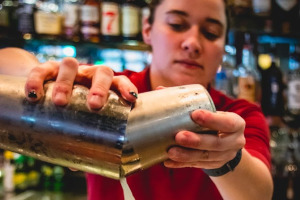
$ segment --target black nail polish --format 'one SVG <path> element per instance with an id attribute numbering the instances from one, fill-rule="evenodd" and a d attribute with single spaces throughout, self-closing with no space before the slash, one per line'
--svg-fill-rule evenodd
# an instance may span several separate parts
<path id="1" fill-rule="evenodd" d="M 28 95 L 29 98 L 33 98 L 36 99 L 37 97 L 37 95 L 35 91 L 30 91 Z"/>
<path id="2" fill-rule="evenodd" d="M 132 91 L 133 92 L 129 92 L 130 94 L 136 98 L 138 98 L 138 97 L 137 93 Z"/>

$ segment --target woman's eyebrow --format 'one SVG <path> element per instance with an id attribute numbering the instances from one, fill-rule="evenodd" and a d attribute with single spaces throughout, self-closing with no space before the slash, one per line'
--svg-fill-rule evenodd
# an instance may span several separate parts
<path id="1" fill-rule="evenodd" d="M 218 20 L 217 20 L 213 18 L 206 18 L 206 21 L 209 23 L 215 24 L 221 26 L 222 29 L 224 26 L 224 24 Z"/>
<path id="2" fill-rule="evenodd" d="M 180 10 L 171 10 L 165 13 L 168 14 L 175 14 L 184 16 L 188 16 L 188 13 L 185 12 Z"/>

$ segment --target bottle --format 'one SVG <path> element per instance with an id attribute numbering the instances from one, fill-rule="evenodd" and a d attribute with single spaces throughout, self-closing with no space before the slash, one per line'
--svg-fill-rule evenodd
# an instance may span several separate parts
<path id="1" fill-rule="evenodd" d="M 63 190 L 65 182 L 64 184 L 64 177 L 65 175 L 64 168 L 60 166 L 56 165 L 53 168 L 53 190 L 56 192 L 61 192 Z"/>
<path id="2" fill-rule="evenodd" d="M 235 54 L 234 56 L 235 49 L 234 47 L 230 45 L 226 45 L 225 49 L 225 53 L 223 57 L 223 61 L 222 64 L 218 70 L 215 77 L 214 86 L 217 90 L 221 91 L 225 94 L 233 98 L 235 98 L 234 90 L 236 86 L 235 84 L 236 80 L 234 76 L 235 62 Z"/>
<path id="3" fill-rule="evenodd" d="M 34 13 L 34 17 L 35 33 L 36 31 L 38 37 L 40 38 L 55 39 L 61 38 L 62 30 L 62 26 L 63 16 L 61 10 L 61 6 L 59 0 L 38 0 L 37 5 L 36 3 L 37 9 L 38 10 Z"/>
<path id="4" fill-rule="evenodd" d="M 287 77 L 287 112 L 285 118 L 286 121 L 290 127 L 296 128 L 300 127 L 299 123 L 300 117 L 300 47 L 297 45 L 291 45 L 290 48 L 290 54 L 289 69 Z"/>
<path id="5" fill-rule="evenodd" d="M 63 32 L 64 36 L 67 40 L 71 40 L 77 42 L 80 40 L 79 33 L 80 24 L 79 17 L 80 11 L 79 13 L 80 8 L 80 4 L 78 0 L 77 1 L 65 0 L 63 6 L 63 14 L 64 18 L 63 25 Z"/>
<path id="6" fill-rule="evenodd" d="M 28 172 L 27 161 L 27 157 L 23 155 L 15 153 L 14 156 L 15 170 L 14 174 L 14 178 L 15 192 L 18 193 L 24 192 L 28 187 Z"/>
<path id="7" fill-rule="evenodd" d="M 0 33 L 4 34 L 9 32 L 8 31 L 10 26 L 9 13 L 8 1 L 3 1 L 0 5 Z"/>
<path id="8" fill-rule="evenodd" d="M 251 16 L 252 14 L 252 0 L 232 0 L 232 15 L 235 16 Z"/>
<path id="9" fill-rule="evenodd" d="M 299 16 L 299 1 L 297 0 L 273 0 L 272 5 L 273 6 L 272 11 L 272 16 L 274 24 L 274 30 L 278 32 L 284 34 L 290 34 L 290 33 L 295 30 L 293 29 L 298 27 L 298 22 L 297 20 Z"/>
<path id="10" fill-rule="evenodd" d="M 101 11 L 102 15 L 101 28 L 101 32 L 103 41 L 110 42 L 116 42 L 121 41 L 121 20 L 120 5 L 120 1 L 118 0 L 103 0 L 102 2 Z"/>
<path id="11" fill-rule="evenodd" d="M 18 22 L 18 30 L 22 35 L 24 39 L 28 40 L 33 38 L 35 33 L 34 22 L 34 16 L 36 0 L 29 1 L 23 0 L 19 0 L 19 6 L 17 10 Z"/>
<path id="12" fill-rule="evenodd" d="M 3 165 L 4 178 L 3 183 L 4 191 L 8 193 L 14 192 L 15 188 L 14 179 L 15 166 L 14 161 L 14 153 L 6 150 L 5 152 L 4 150 L 4 167 Z"/>
<path id="13" fill-rule="evenodd" d="M 16 10 L 18 6 L 18 2 L 15 0 L 5 0 L 0 3 L 0 34 L 3 34 L 3 36 L 8 36 L 6 35 L 15 36 L 19 36 L 19 35 L 17 31 L 17 19 Z"/>
<path id="14" fill-rule="evenodd" d="M 38 162 L 39 161 L 32 157 L 27 157 L 28 175 L 27 177 L 28 181 L 28 188 L 31 189 L 35 190 L 39 189 L 41 176 L 41 171 L 39 163 L 42 161 Z"/>
<path id="15" fill-rule="evenodd" d="M 271 14 L 271 0 L 252 0 L 252 4 L 253 14 L 257 16 L 266 17 L 270 16 Z"/>
<path id="16" fill-rule="evenodd" d="M 267 116 L 274 116 L 283 117 L 284 112 L 284 108 L 283 89 L 284 91 L 283 77 L 282 73 L 279 67 L 280 65 L 279 63 L 280 61 L 276 54 L 276 45 L 272 43 L 271 46 L 271 50 L 269 54 L 264 53 L 260 54 L 258 58 L 259 59 L 258 63 L 261 75 L 261 87 L 262 91 L 261 102 L 261 106 L 263 113 Z"/>
<path id="17" fill-rule="evenodd" d="M 204 87 L 198 84 L 184 86 L 170 87 L 140 94 L 134 106 L 131 105 L 111 90 L 107 102 L 101 110 L 91 112 L 86 105 L 86 97 L 88 93 L 88 88 L 78 85 L 74 86 L 70 103 L 65 107 L 56 107 L 51 100 L 51 96 L 54 83 L 45 84 L 45 96 L 36 105 L 26 101 L 23 90 L 26 78 L 0 75 L 0 111 L 0 129 L 1 135 L 0 148 L 5 148 L 54 164 L 102 175 L 110 178 L 119 179 L 141 170 L 162 162 L 167 159 L 167 150 L 170 146 L 175 145 L 174 136 L 179 130 L 183 129 L 203 133 L 209 133 L 216 134 L 216 132 L 200 126 L 192 121 L 189 112 L 200 108 L 215 112 L 216 110 L 212 100 Z"/>
<path id="18" fill-rule="evenodd" d="M 255 103 L 259 101 L 260 97 L 260 87 L 259 89 L 260 75 L 258 71 L 257 72 L 256 62 L 256 58 L 254 54 L 254 48 L 251 40 L 250 39 L 250 34 L 245 32 L 244 37 L 244 44 L 242 48 L 241 60 L 237 61 L 238 87 L 238 93 L 237 98 L 242 99 L 248 100 L 250 102 Z M 238 54 L 237 57 L 239 56 Z"/>
<path id="19" fill-rule="evenodd" d="M 80 29 L 81 37 L 84 41 L 90 41 L 88 42 L 98 43 L 100 40 L 99 36 L 100 34 L 100 14 L 99 16 L 100 5 L 98 1 L 96 0 L 86 0 L 80 9 L 80 21 L 81 25 Z"/>
<path id="20" fill-rule="evenodd" d="M 122 0 L 121 12 L 122 16 L 122 34 L 123 40 L 137 40 L 140 38 L 141 34 L 140 16 L 141 14 L 141 4 L 139 0 Z"/>
<path id="21" fill-rule="evenodd" d="M 3 183 L 4 169 L 3 171 L 4 165 L 4 150 L 2 149 L 0 149 L 0 194 L 4 193 L 3 192 Z"/>

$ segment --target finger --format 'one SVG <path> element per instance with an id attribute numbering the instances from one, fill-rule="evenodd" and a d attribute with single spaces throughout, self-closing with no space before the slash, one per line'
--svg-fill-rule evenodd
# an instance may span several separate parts
<path id="1" fill-rule="evenodd" d="M 92 85 L 89 92 L 87 101 L 88 103 L 88 107 L 93 110 L 101 109 L 106 102 L 108 97 L 108 92 L 111 86 L 113 78 L 113 71 L 108 67 L 104 66 L 101 66 L 97 67 L 92 81 Z"/>
<path id="2" fill-rule="evenodd" d="M 158 86 L 158 88 L 157 86 L 155 90 L 165 89 L 167 87 L 162 86 Z"/>
<path id="3" fill-rule="evenodd" d="M 78 170 L 74 168 L 70 168 L 68 169 L 75 172 L 76 171 L 78 171 Z"/>
<path id="4" fill-rule="evenodd" d="M 27 80 L 25 84 L 25 94 L 27 98 L 29 101 L 34 102 L 38 101 L 44 94 L 44 90 L 43 85 L 44 85 L 44 81 L 50 80 L 56 78 L 59 68 L 59 62 L 53 61 L 48 61 L 48 62 L 40 64 L 39 66 L 32 69 L 28 76 Z"/>
<path id="5" fill-rule="evenodd" d="M 214 130 L 218 130 L 222 132 L 223 133 L 232 133 L 240 131 L 245 129 L 245 121 L 238 115 L 234 113 L 230 112 L 219 112 L 219 111 L 214 113 L 210 111 L 206 110 L 199 109 L 192 112 L 191 117 L 193 121 L 201 126 Z"/>
<path id="6" fill-rule="evenodd" d="M 78 63 L 76 59 L 72 58 L 64 58 L 61 62 L 60 66 L 59 67 L 59 72 L 55 83 L 53 88 L 52 99 L 55 105 L 63 106 L 67 104 L 68 103 L 71 96 L 74 82 L 78 69 Z"/>
<path id="7" fill-rule="evenodd" d="M 173 147 L 169 149 L 168 154 L 168 158 L 174 161 L 179 162 L 191 162 L 208 161 L 221 162 L 225 163 L 230 160 L 231 160 L 235 157 L 236 153 L 237 152 L 233 150 L 221 151 L 215 151 L 199 150 L 186 148 L 178 147 Z"/>
<path id="8" fill-rule="evenodd" d="M 200 150 L 203 149 L 210 151 L 221 151 L 234 150 L 236 151 L 241 148 L 244 147 L 245 143 L 245 138 L 243 134 L 242 133 L 232 134 L 229 135 L 225 137 L 221 136 L 223 135 L 202 134 L 198 134 L 193 132 L 187 131 L 181 131 L 176 134 L 175 138 L 176 144 L 177 144 L 184 147 L 196 149 Z"/>
<path id="9" fill-rule="evenodd" d="M 75 82 L 86 86 L 86 87 L 90 88 L 92 84 L 92 80 L 95 73 L 100 66 L 98 66 L 92 65 L 94 66 L 86 65 L 80 65 L 78 68 L 78 72 L 76 78 L 75 77 Z"/>
<path id="10" fill-rule="evenodd" d="M 179 162 L 171 160 L 166 160 L 165 162 L 164 160 L 164 165 L 169 168 L 182 168 L 191 167 L 195 168 L 210 169 L 214 169 L 219 168 L 225 164 L 222 162 L 207 161 L 189 162 Z"/>
<path id="11" fill-rule="evenodd" d="M 122 97 L 128 101 L 133 102 L 135 102 L 138 97 L 138 91 L 135 85 L 130 81 L 128 77 L 124 76 L 115 76 L 113 79 L 112 85 L 112 89 L 116 90 L 120 92 Z"/>

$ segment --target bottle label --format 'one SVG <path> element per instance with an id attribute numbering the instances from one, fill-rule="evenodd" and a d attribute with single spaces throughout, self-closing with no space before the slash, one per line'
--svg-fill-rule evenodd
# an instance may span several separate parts
<path id="1" fill-rule="evenodd" d="M 288 11 L 292 9 L 297 3 L 297 0 L 276 0 L 276 2 L 283 10 Z"/>
<path id="2" fill-rule="evenodd" d="M 122 7 L 122 30 L 123 36 L 132 37 L 137 36 L 140 30 L 140 24 L 139 26 L 140 19 L 139 15 L 140 17 L 139 9 L 138 7 L 126 5 Z"/>
<path id="3" fill-rule="evenodd" d="M 271 0 L 253 0 L 252 2 L 253 6 L 252 4 L 254 12 L 260 13 L 263 12 L 269 12 L 271 9 Z"/>
<path id="4" fill-rule="evenodd" d="M 251 6 L 251 0 L 234 0 L 234 5 L 238 7 L 243 7 L 250 8 Z"/>
<path id="5" fill-rule="evenodd" d="M 62 15 L 57 13 L 47 13 L 42 11 L 38 11 L 34 14 L 35 26 L 36 32 L 39 34 L 59 35 L 61 34 L 62 20 Z"/>
<path id="6" fill-rule="evenodd" d="M 33 33 L 34 31 L 34 27 L 33 16 L 34 10 L 33 5 L 23 5 L 22 7 L 21 5 L 17 11 L 18 19 L 18 30 L 22 33 Z"/>
<path id="7" fill-rule="evenodd" d="M 248 77 L 239 77 L 238 82 L 238 87 L 239 91 L 238 98 L 241 99 L 245 99 L 249 101 L 250 102 L 255 102 L 255 81 L 254 77 L 250 76 L 246 76 Z"/>
<path id="8" fill-rule="evenodd" d="M 85 5 L 81 6 L 81 21 L 84 22 L 90 22 L 88 23 L 92 22 L 98 24 L 100 20 L 98 7 L 96 6 L 88 5 Z"/>
<path id="9" fill-rule="evenodd" d="M 69 4 L 65 4 L 64 7 L 64 12 L 63 10 L 64 16 L 64 26 L 67 27 L 76 27 L 77 23 L 78 25 L 79 17 L 79 5 Z"/>
<path id="10" fill-rule="evenodd" d="M 102 18 L 101 31 L 103 35 L 118 36 L 120 35 L 119 13 L 119 9 L 118 4 L 114 3 L 104 3 L 103 1 L 102 6 Z"/>
<path id="11" fill-rule="evenodd" d="M 300 110 L 300 79 L 293 79 L 295 80 L 290 80 L 288 83 L 288 106 L 289 110 Z"/>

